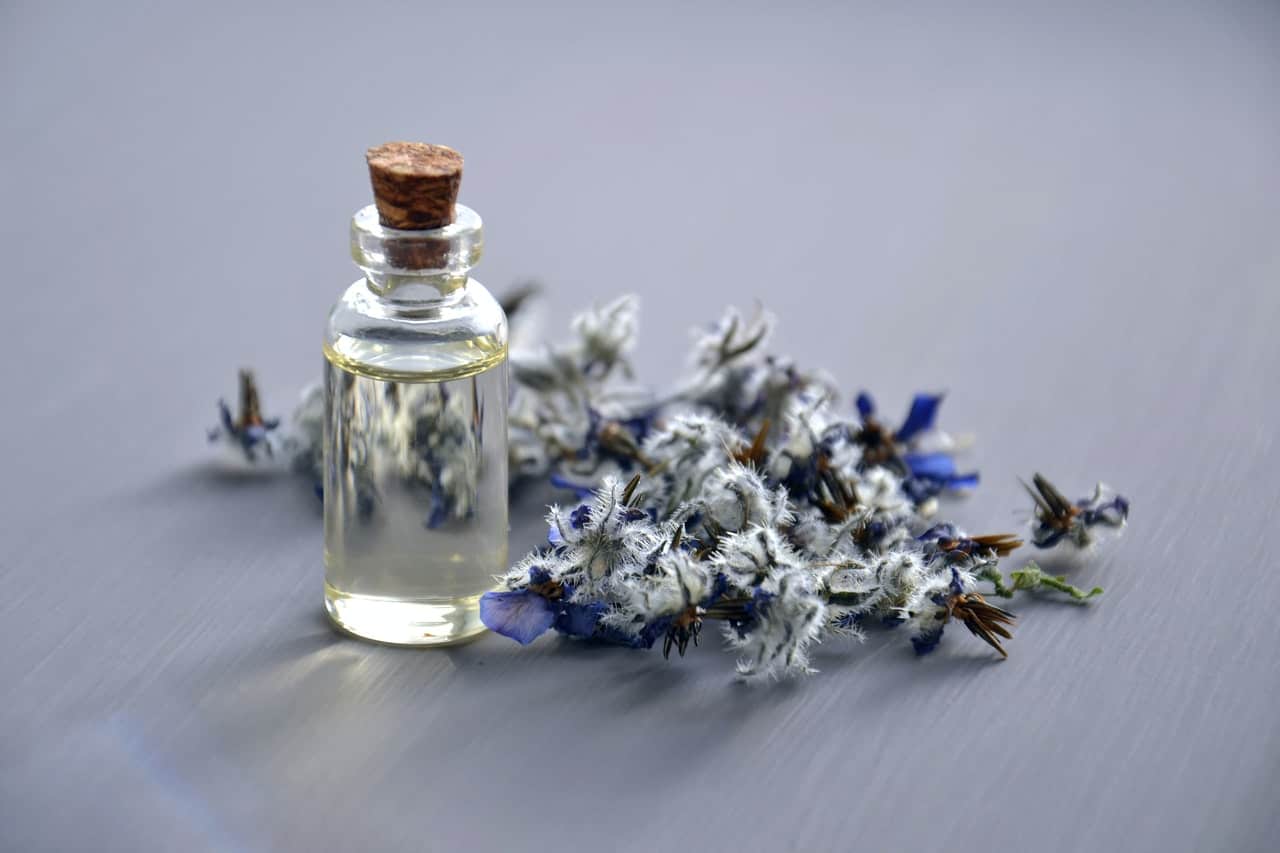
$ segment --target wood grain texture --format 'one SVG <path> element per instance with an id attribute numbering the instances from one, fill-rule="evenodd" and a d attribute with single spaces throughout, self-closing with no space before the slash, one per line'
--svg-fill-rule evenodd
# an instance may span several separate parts
<path id="1" fill-rule="evenodd" d="M 637 8 L 629 12 L 387 7 L 243 18 L 226 9 L 9 7 L 3 15 L 0 254 L 6 275 L 0 520 L 0 849 L 7 850 L 1100 850 L 1274 850 L 1280 739 L 1272 530 L 1277 517 L 1280 225 L 1280 11 L 1273 3 L 1170 3 L 1158 13 L 1111 3 L 961 12 L 953 3 L 886 9 Z M 573 307 L 631 289 L 645 297 L 638 363 L 653 381 L 679 374 L 687 327 L 759 298 L 781 319 L 775 347 L 830 370 L 850 392 L 867 385 L 892 412 L 916 389 L 949 389 L 942 423 L 975 434 L 982 489 L 946 510 L 980 533 L 1013 528 L 1028 506 L 1015 478 L 1040 470 L 1072 494 L 1103 476 L 1135 502 L 1128 533 L 1073 579 L 1108 590 L 1087 608 L 1024 599 L 1008 662 L 958 630 L 933 657 L 917 660 L 901 635 L 819 649 L 816 678 L 756 690 L 731 683 L 731 657 L 710 642 L 683 661 L 546 639 L 525 650 L 494 637 L 441 653 L 376 648 L 336 637 L 321 619 L 320 517 L 309 490 L 284 478 L 232 477 L 210 466 L 202 435 L 242 365 L 256 368 L 267 413 L 283 411 L 319 370 L 318 334 L 326 308 L 355 273 L 346 255 L 346 220 L 369 196 L 359 156 L 372 138 L 448 138 L 468 155 L 468 203 L 485 217 L 490 248 L 479 275 L 497 286 L 535 272 L 550 286 L 553 334 Z M 536 492 L 517 505 L 513 550 L 540 536 Z M 189 204 L 177 221 L 167 200 L 178 181 Z M 794 217 L 762 229 L 762 206 Z"/>

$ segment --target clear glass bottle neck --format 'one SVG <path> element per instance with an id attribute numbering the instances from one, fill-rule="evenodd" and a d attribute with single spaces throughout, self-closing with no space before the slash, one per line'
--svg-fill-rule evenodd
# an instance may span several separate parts
<path id="1" fill-rule="evenodd" d="M 375 205 L 368 205 L 353 216 L 351 226 L 351 256 L 364 273 L 366 286 L 379 300 L 405 306 L 424 306 L 451 301 L 460 297 L 467 283 L 469 273 L 479 262 L 483 249 L 483 231 L 481 219 L 472 209 L 456 204 L 454 222 L 442 228 L 418 231 L 387 228 L 380 223 Z"/>

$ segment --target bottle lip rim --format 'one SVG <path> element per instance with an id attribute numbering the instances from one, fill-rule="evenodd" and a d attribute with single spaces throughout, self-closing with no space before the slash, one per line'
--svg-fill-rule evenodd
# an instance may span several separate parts
<path id="1" fill-rule="evenodd" d="M 352 229 L 382 239 L 393 239 L 398 241 L 427 240 L 435 241 L 455 239 L 481 230 L 483 226 L 481 218 L 474 210 L 462 204 L 455 204 L 455 216 L 453 222 L 439 228 L 416 230 L 397 229 L 385 226 L 381 223 L 376 205 L 372 203 L 360 209 L 354 214 L 351 221 Z"/>
<path id="2" fill-rule="evenodd" d="M 351 223 L 351 257 L 372 281 L 392 276 L 424 277 L 431 276 L 463 277 L 478 264 L 483 250 L 483 229 L 480 217 L 475 211 L 463 205 L 455 205 L 455 221 L 437 229 L 405 230 L 386 227 L 380 222 L 376 206 L 371 204 L 354 213 Z"/>

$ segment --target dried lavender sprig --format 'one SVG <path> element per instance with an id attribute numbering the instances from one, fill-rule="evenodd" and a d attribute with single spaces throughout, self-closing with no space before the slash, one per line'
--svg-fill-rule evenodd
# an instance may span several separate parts
<path id="1" fill-rule="evenodd" d="M 238 409 L 234 416 L 226 401 L 218 400 L 219 424 L 208 431 L 208 440 L 212 443 L 222 443 L 234 448 L 248 464 L 257 464 L 264 455 L 269 460 L 276 455 L 280 437 L 277 431 L 281 421 L 277 418 L 263 418 L 259 391 L 252 372 L 242 368 L 239 372 L 239 400 Z"/>
<path id="2" fill-rule="evenodd" d="M 1103 483 L 1098 483 L 1090 497 L 1071 502 L 1043 475 L 1035 473 L 1032 485 L 1023 484 L 1035 503 L 1034 516 L 1032 524 L 1032 542 L 1037 548 L 1047 549 L 1066 544 L 1082 549 L 1087 549 L 1098 541 L 1096 528 L 1122 529 L 1127 522 L 1130 505 L 1128 499 L 1116 493 Z"/>

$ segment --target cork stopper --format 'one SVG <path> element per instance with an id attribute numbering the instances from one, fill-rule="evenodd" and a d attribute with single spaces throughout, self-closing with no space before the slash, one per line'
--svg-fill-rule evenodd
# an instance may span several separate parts
<path id="1" fill-rule="evenodd" d="M 463 158 L 457 151 L 444 146 L 413 142 L 390 142 L 368 150 L 366 154 L 379 219 L 384 227 L 405 230 L 424 230 L 440 228 L 453 222 L 455 205 L 462 176 Z"/>

